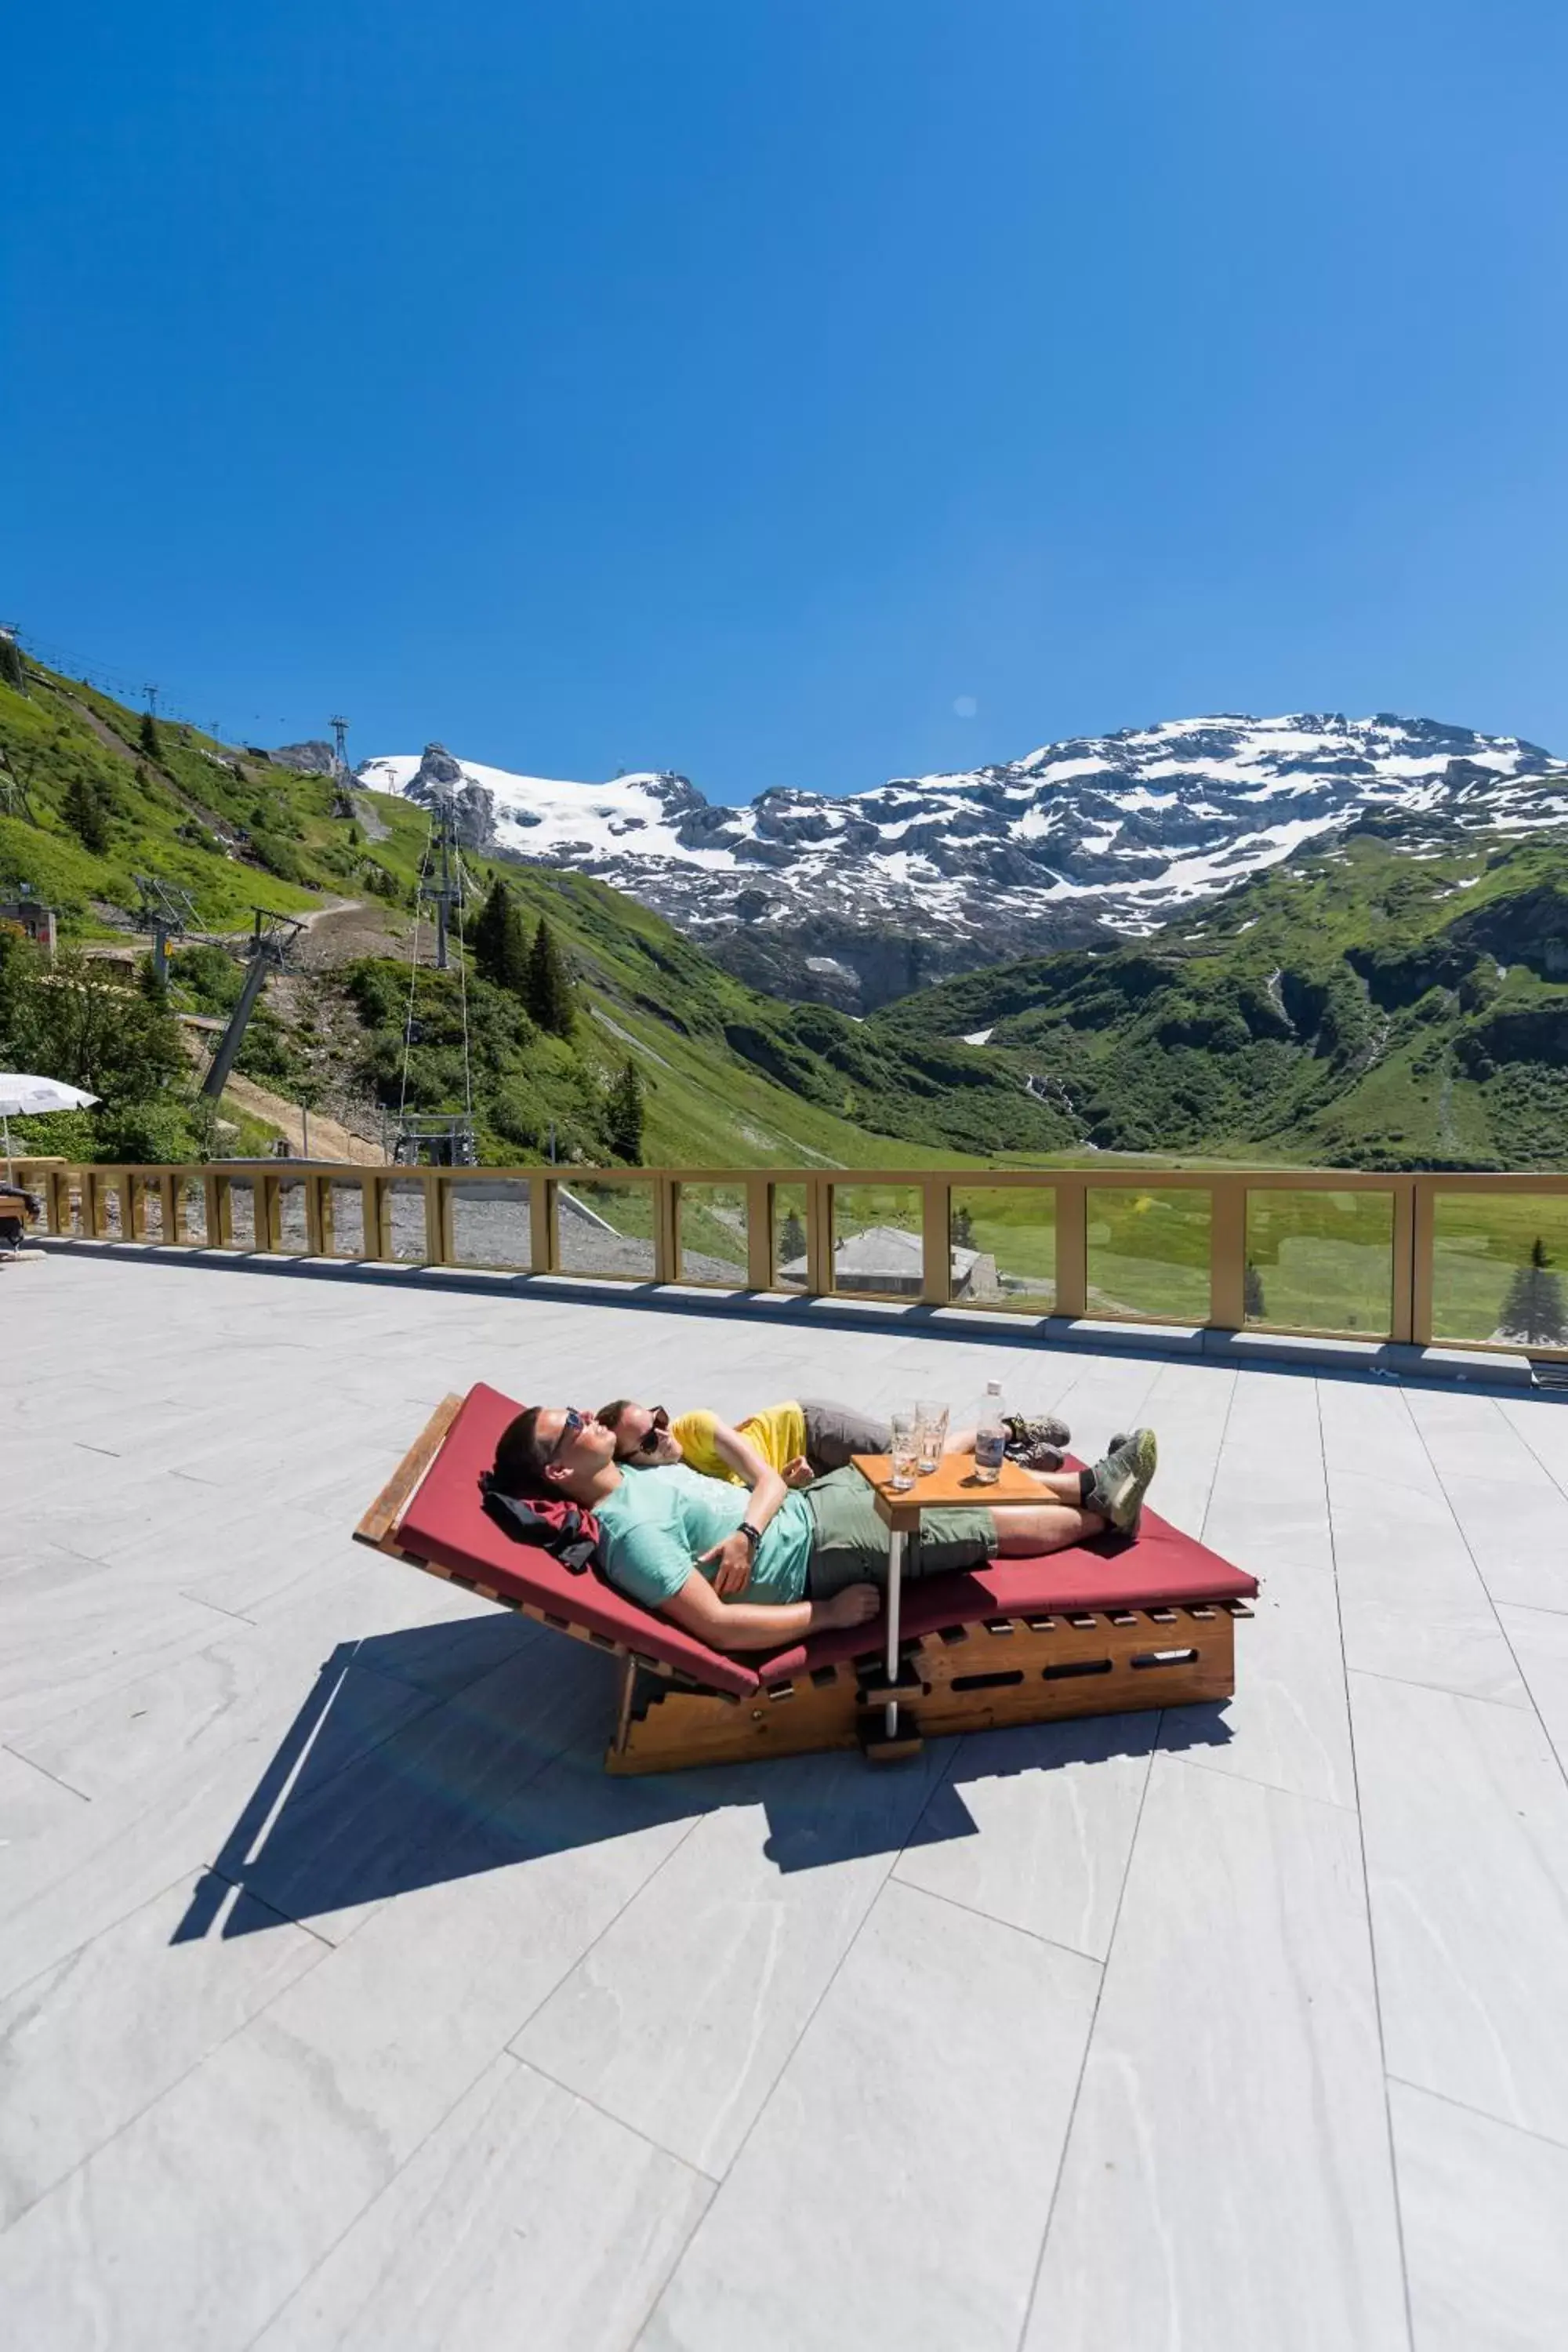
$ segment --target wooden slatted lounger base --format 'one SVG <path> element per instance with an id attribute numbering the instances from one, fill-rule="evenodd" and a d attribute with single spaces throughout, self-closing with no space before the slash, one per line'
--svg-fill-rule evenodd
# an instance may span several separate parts
<path id="1" fill-rule="evenodd" d="M 916 1754 L 924 1738 L 1148 1707 L 1223 1701 L 1234 1692 L 1234 1620 L 1247 1617 L 1257 1581 L 1146 1512 L 1144 1538 L 1135 1546 L 1073 1551 L 906 1584 L 900 1681 L 889 1690 L 878 1624 L 820 1634 L 774 1657 L 748 1660 L 711 1651 L 617 1593 L 592 1570 L 574 1576 L 550 1555 L 509 1537 L 486 1516 L 478 1480 L 516 1405 L 491 1389 L 446 1398 L 354 1532 L 357 1540 L 622 1659 L 621 1691 L 605 1769 L 627 1775 L 858 1747 L 874 1761 Z M 888 1699 L 899 1703 L 896 1735 L 885 1732 Z"/>
<path id="2" fill-rule="evenodd" d="M 1243 1602 L 1217 1602 L 1193 1608 L 989 1619 L 977 1625 L 948 1627 L 908 1645 L 898 1691 L 889 1694 L 883 1662 L 840 1662 L 760 1689 L 750 1697 L 687 1690 L 628 1667 L 621 1717 L 605 1764 L 609 1772 L 627 1774 L 859 1746 L 876 1761 L 917 1753 L 925 1738 L 1137 1709 L 1221 1701 L 1234 1695 L 1234 1618 L 1252 1614 Z M 890 1695 L 900 1702 L 900 1738 L 884 1738 L 885 1705 Z"/>

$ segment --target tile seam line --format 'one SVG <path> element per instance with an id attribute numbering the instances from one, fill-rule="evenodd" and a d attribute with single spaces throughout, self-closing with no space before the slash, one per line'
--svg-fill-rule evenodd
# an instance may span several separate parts
<path id="1" fill-rule="evenodd" d="M 1353 1664 L 1346 1659 L 1346 1674 L 1359 1678 L 1392 1684 L 1404 1688 L 1427 1690 L 1439 1695 L 1501 1709 L 1515 1717 L 1537 1713 L 1532 1704 L 1524 1705 L 1471 1691 L 1456 1689 L 1450 1685 L 1425 1682 Z"/>
<path id="2" fill-rule="evenodd" d="M 963 1915 L 1021 1936 L 1048 1950 L 1056 1950 L 1085 1961 L 1102 1970 L 1107 1963 L 1102 1957 L 1029 1927 L 912 1880 L 900 1877 L 896 1861 L 888 1877 L 901 1889 L 943 1904 Z"/>
<path id="3" fill-rule="evenodd" d="M 562 1974 L 530 2011 L 527 2019 L 514 2029 L 513 2033 L 484 2061 L 478 2073 L 474 2074 L 414 2146 L 409 2148 L 402 2161 L 381 2186 L 350 2219 L 331 2243 L 289 2287 L 286 2294 L 269 2311 L 254 2336 L 247 2339 L 246 2352 L 257 2342 L 289 2304 L 310 2282 L 331 2258 L 364 2215 L 399 2176 L 404 2172 L 431 2138 L 438 2132 L 478 2082 L 485 2067 L 500 2059 L 504 2059 L 516 2068 L 532 2063 L 521 2058 L 511 2047 L 511 2042 L 551 1996 L 609 1930 L 646 1886 L 651 1884 L 695 1830 L 703 1816 L 699 1813 L 688 1826 L 668 1854 L 665 1855 L 648 1874 L 641 1880 L 617 1908 L 614 1917 Z M 542 1769 L 548 1769 L 548 1763 L 555 1761 L 556 1758 L 551 1758 Z M 396 1900 L 395 1896 L 387 1898 L 388 1902 Z M 494 1819 L 493 1813 L 484 1818 Z M 558 2084 L 563 2090 L 569 2086 Z M 342 1946 L 331 1948 L 342 1949 Z M 611 2118 L 618 2122 L 621 2118 Z M 639 2133 L 638 2137 L 647 2137 Z M 350 1939 L 344 1938 L 345 1945 Z"/>
<path id="4" fill-rule="evenodd" d="M 1290 1787 L 1255 1774 L 1233 1770 L 1211 1762 L 1203 1757 L 1186 1749 L 1161 1748 L 1156 1751 L 1172 1763 L 1204 1770 L 1227 1780 L 1243 1781 L 1248 1785 L 1344 1813 L 1355 1813 L 1358 1808 L 1352 1803 Z"/>
<path id="5" fill-rule="evenodd" d="M 440 1706 L 444 1702 L 426 1693 L 420 1692 L 430 1703 L 407 1717 L 404 1723 L 391 1726 L 381 1738 L 343 1759 L 320 1784 L 320 1790 L 326 1790 L 340 1773 L 362 1762 L 402 1731 Z M 31 1906 L 52 1895 L 72 1877 L 79 1865 L 73 1864 L 29 1895 L 21 1909 L 10 1915 L 14 1918 L 21 1918 Z M 205 1848 L 198 1848 L 188 1867 L 192 1869 L 201 1869 L 226 1879 L 226 1883 L 236 1883 L 208 1857 Z M 153 1812 L 157 1811 L 159 1803 L 168 1793 L 164 1787 L 133 1820 L 130 1826 L 133 1830 Z M 119 1925 L 142 1906 L 138 1903 L 131 1906 L 129 1910 L 120 1914 L 97 1933 L 102 1934 L 110 1927 Z M 304 1927 L 306 1923 L 295 1919 L 288 1913 L 279 1912 L 278 1916 L 291 1925 Z M 97 1939 L 89 1936 L 83 1942 L 72 1946 L 69 1953 L 61 1955 L 62 1958 L 84 1948 L 84 1944 Z M 263 1903 L 268 1909 L 277 1911 L 277 1906 L 257 1894 L 253 1898 Z M 242 1883 L 241 1891 L 248 1894 L 253 1892 L 247 1885 Z M 382 1675 L 381 1680 L 390 1683 L 393 1678 Z M 416 1685 L 402 1685 L 407 1688 L 419 1688 Z M 318 1937 L 317 1940 L 326 1942 L 325 1938 Z M 331 1948 L 342 1948 L 334 1945 Z M 87 1801 L 97 1803 L 96 1800 Z"/>
<path id="6" fill-rule="evenodd" d="M 724 2178 L 658 2140 L 650 2132 L 621 2116 L 599 2099 L 581 2090 L 531 2057 L 526 2057 L 511 2047 L 510 2040 L 500 2053 L 510 2059 L 519 2068 L 535 2074 L 563 2094 L 586 2106 L 618 2129 L 628 2133 L 651 2151 L 671 2162 L 716 2190 Z"/>
<path id="7" fill-rule="evenodd" d="M 270 2000 L 247 2017 L 239 2020 L 184 2069 L 115 2127 L 27 2201 L 0 2231 L 0 2241 L 48 2197 L 55 2195 L 109 2148 L 127 2131 L 171 2095 L 272 2005 Z M 184 1882 L 192 1874 L 187 1870 L 100 1932 L 107 1935 L 142 1910 L 149 1907 Z M 310 1940 L 320 1948 L 315 1957 L 271 1998 L 274 2001 L 320 1967 L 333 1948 L 318 1937 L 311 1936 Z M 85 1944 L 75 1947 L 72 1952 L 27 1980 L 27 1985 L 18 1987 L 5 1997 L 7 2002 L 49 1974 L 53 1969 L 65 1965 L 99 1938 L 90 1937 Z M 243 1896 L 247 1890 L 238 1887 L 221 1872 L 210 1872 Z M 279 1924 L 292 1927 L 308 1935 L 310 1931 L 300 1928 L 300 1923 L 287 1919 L 284 1915 L 273 1913 Z M 261 1904 L 261 1898 L 253 1896 L 248 1898 Z M 270 1911 L 271 1905 L 262 1905 Z"/>
<path id="8" fill-rule="evenodd" d="M 1499 1614 L 1499 1606 L 1443 1482 L 1441 1469 L 1427 1443 L 1426 1433 L 1406 1400 L 1411 1421 L 1449 1508 L 1466 1552 L 1484 1596 L 1495 1627 L 1525 1692 L 1529 1711 L 1555 1764 L 1561 1780 L 1568 1787 L 1568 1762 L 1560 1751 L 1542 1716 L 1529 1677 L 1522 1670 L 1509 1631 Z M 1527 1711 L 1515 1708 L 1516 1713 Z"/>
<path id="9" fill-rule="evenodd" d="M 1108 1938 L 1107 1954 L 1096 1989 L 1045 2219 L 1039 2239 L 1021 2324 L 1015 2340 L 1016 2352 L 1023 2352 L 1029 2333 L 1058 2201 L 1061 2184 L 1069 2158 L 1085 2080 L 1133 1862 L 1166 1709 L 1159 1709 L 1133 1825 Z"/>
<path id="10" fill-rule="evenodd" d="M 1364 1822 L 1361 1809 L 1361 1768 L 1354 1710 L 1350 1702 L 1350 1667 L 1345 1656 L 1337 1551 L 1331 1517 L 1330 1537 L 1342 1668 L 1356 1817 L 1356 1848 L 1360 1857 L 1365 1937 L 1383 2083 L 1384 2123 L 1407 2340 L 1414 2347 L 1416 2340 L 1399 2168 L 1388 2081 L 1387 2050 L 1383 1996 Z M 1407 1398 L 1402 1400 L 1408 1421 L 1416 1426 Z"/>
<path id="11" fill-rule="evenodd" d="M 1505 2117 L 1425 2084 L 1413 2081 L 1410 2077 L 1390 2071 L 1386 2078 L 1389 2083 L 1409 2090 L 1420 2096 L 1432 2098 L 1446 2105 L 1568 2157 L 1568 2138 L 1557 2138 L 1509 2117 Z"/>
<path id="12" fill-rule="evenodd" d="M 892 1855 L 869 1897 L 844 1948 L 826 1979 L 817 1997 L 776 2069 L 765 2093 L 725 2169 L 721 2186 L 731 2177 L 767 2111 L 778 2087 L 859 1940 L 871 1916 L 890 1880 L 897 1854 Z M 671 2271 L 665 2288 L 672 2282 L 679 2267 L 679 2263 Z"/>
<path id="13" fill-rule="evenodd" d="M 7 1740 L 0 1740 L 0 1748 L 28 1769 L 36 1772 L 67 1792 L 76 1797 L 82 1802 L 90 1804 L 93 1801 L 87 1793 L 42 1765 Z"/>

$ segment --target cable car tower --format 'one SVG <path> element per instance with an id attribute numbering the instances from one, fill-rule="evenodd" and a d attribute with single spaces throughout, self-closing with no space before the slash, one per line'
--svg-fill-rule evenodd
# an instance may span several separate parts
<path id="1" fill-rule="evenodd" d="M 168 979 L 167 948 L 171 938 L 183 938 L 195 922 L 195 908 L 191 893 L 155 876 L 133 875 L 139 894 L 137 919 L 153 937 L 153 977 L 160 991 L 166 987 Z"/>
<path id="2" fill-rule="evenodd" d="M 420 874 L 413 942 L 397 1134 L 391 1155 L 396 1163 L 471 1167 L 479 1164 L 473 1121 L 471 1069 L 466 992 L 466 960 L 463 950 L 463 905 L 469 887 L 458 845 L 455 802 L 450 794 L 442 793 L 432 801 L 430 830 Z M 410 1054 L 421 1033 L 414 1010 L 419 963 L 420 910 L 427 906 L 433 912 L 436 934 L 435 969 L 445 973 L 451 966 L 450 938 L 455 927 L 462 1024 L 464 1110 L 415 1112 L 407 1108 Z"/>
<path id="3" fill-rule="evenodd" d="M 333 814 L 353 819 L 356 814 L 352 790 L 352 777 L 346 757 L 346 736 L 350 723 L 344 716 L 333 715 L 329 721 L 333 732 L 334 743 L 333 785 L 334 789 Z"/>

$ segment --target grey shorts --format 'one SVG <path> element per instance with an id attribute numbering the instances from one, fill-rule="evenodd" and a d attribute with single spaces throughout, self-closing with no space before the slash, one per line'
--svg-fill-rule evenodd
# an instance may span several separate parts
<path id="1" fill-rule="evenodd" d="M 804 1491 L 814 1527 L 807 1581 L 808 1596 L 824 1599 L 855 1582 L 887 1582 L 889 1530 L 877 1514 L 871 1490 L 857 1470 L 845 1469 L 830 1472 Z M 983 1565 L 997 1555 L 998 1537 L 994 1513 L 977 1506 L 931 1508 L 922 1514 L 920 1534 L 906 1546 L 905 1577 L 925 1576 Z"/>
<path id="2" fill-rule="evenodd" d="M 855 1454 L 886 1454 L 890 1445 L 890 1431 L 888 1423 L 865 1414 L 853 1408 L 832 1401 L 799 1399 L 806 1433 L 806 1454 L 815 1474 L 820 1475 L 847 1468 Z"/>

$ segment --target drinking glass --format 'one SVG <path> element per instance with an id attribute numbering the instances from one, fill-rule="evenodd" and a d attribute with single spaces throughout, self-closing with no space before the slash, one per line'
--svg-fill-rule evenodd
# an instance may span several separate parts
<path id="1" fill-rule="evenodd" d="M 890 1474 L 888 1486 L 892 1492 L 906 1492 L 913 1486 L 917 1474 L 919 1456 L 916 1414 L 911 1411 L 893 1412 L 890 1418 Z"/>
<path id="2" fill-rule="evenodd" d="M 947 1404 L 930 1401 L 921 1401 L 916 1405 L 919 1474 L 922 1476 L 931 1475 L 938 1469 L 945 1449 L 951 1411 Z"/>

